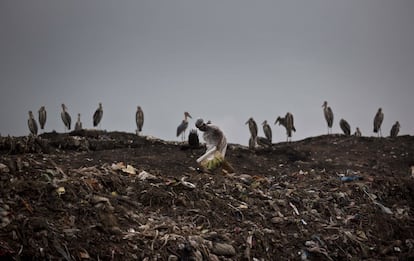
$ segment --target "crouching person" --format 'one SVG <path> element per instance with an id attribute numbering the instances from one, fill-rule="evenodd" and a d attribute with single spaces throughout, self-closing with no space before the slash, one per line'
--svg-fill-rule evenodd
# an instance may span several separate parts
<path id="1" fill-rule="evenodd" d="M 203 168 L 209 172 L 213 171 L 221 167 L 225 171 L 233 174 L 234 170 L 230 164 L 225 160 L 225 156 L 227 148 L 227 142 L 226 138 L 224 134 L 220 129 L 220 128 L 212 124 L 205 123 L 202 119 L 198 119 L 195 124 L 198 129 L 203 132 L 203 138 L 206 143 L 206 150 L 205 154 L 198 158 L 197 161 Z"/>

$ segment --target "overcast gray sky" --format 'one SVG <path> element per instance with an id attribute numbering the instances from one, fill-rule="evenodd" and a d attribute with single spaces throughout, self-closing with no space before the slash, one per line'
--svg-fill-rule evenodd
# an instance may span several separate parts
<path id="1" fill-rule="evenodd" d="M 29 110 L 34 110 L 36 117 L 39 107 L 45 104 L 48 116 L 45 130 L 63 132 L 64 126 L 60 117 L 61 103 L 65 103 L 74 123 L 80 112 L 84 128 L 92 128 L 92 115 L 99 102 L 103 103 L 104 113 L 100 128 L 110 131 L 135 132 L 135 106 L 140 105 L 144 109 L 145 118 L 143 133 L 167 140 L 179 140 L 175 135 L 177 126 L 183 118 L 183 112 L 188 111 L 193 117 L 189 124 L 192 129 L 197 117 L 211 120 L 223 129 L 229 141 L 246 145 L 249 138 L 248 126 L 244 124 L 250 116 L 259 124 L 265 119 L 272 122 L 274 142 L 285 141 L 285 129 L 273 124 L 278 115 L 283 116 L 289 111 L 294 115 L 297 132 L 293 135 L 293 141 L 327 133 L 321 105 L 327 99 L 335 114 L 333 133 L 340 133 L 339 119 L 344 117 L 350 124 L 353 132 L 358 125 L 364 136 L 373 136 L 372 128 L 374 115 L 380 106 L 384 110 L 383 134 L 388 135 L 393 123 L 398 120 L 401 125 L 400 134 L 414 134 L 414 0 L 350 0 L 344 1 L 320 0 L 252 1 L 248 0 L 204 1 L 181 0 L 115 1 L 97 0 L 41 1 L 0 1 L 0 84 L 1 88 L 0 107 L 1 135 L 28 135 L 27 119 Z M 263 136 L 261 125 L 258 134 Z"/>

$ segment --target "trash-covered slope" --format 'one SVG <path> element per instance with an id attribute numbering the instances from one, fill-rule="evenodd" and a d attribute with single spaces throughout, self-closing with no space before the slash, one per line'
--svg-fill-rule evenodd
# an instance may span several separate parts
<path id="1" fill-rule="evenodd" d="M 184 145 L 117 132 L 83 131 L 69 134 L 46 133 L 39 138 L 0 138 L 0 219 L 0 258 L 14 260 L 272 260 L 412 260 L 414 256 L 414 177 L 411 168 L 414 164 L 414 138 L 410 136 L 387 138 L 346 137 L 341 135 L 320 136 L 290 143 L 278 143 L 269 148 L 252 151 L 240 145 L 229 145 L 227 158 L 237 172 L 232 174 L 210 174 L 197 172 L 195 159 L 204 153 L 204 148 L 191 149 Z"/>

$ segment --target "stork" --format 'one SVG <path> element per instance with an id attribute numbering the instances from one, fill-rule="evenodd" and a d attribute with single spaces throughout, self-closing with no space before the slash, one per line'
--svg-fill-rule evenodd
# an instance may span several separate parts
<path id="1" fill-rule="evenodd" d="M 47 114 L 45 108 L 45 106 L 41 106 L 38 112 L 38 115 L 40 127 L 43 131 L 46 122 Z"/>
<path id="2" fill-rule="evenodd" d="M 78 112 L 77 118 L 77 122 L 75 124 L 75 130 L 80 131 L 78 130 L 82 130 L 82 123 L 80 119 L 81 114 L 79 113 Z"/>
<path id="3" fill-rule="evenodd" d="M 143 125 L 144 121 L 144 114 L 142 108 L 139 106 L 137 106 L 136 117 L 137 132 L 138 136 L 142 130 Z"/>
<path id="4" fill-rule="evenodd" d="M 345 135 L 350 135 L 351 131 L 350 125 L 349 124 L 346 120 L 342 119 L 341 118 L 339 125 L 340 123 L 340 128 L 341 128 Z"/>
<path id="5" fill-rule="evenodd" d="M 274 124 L 279 123 L 279 125 L 283 125 L 286 129 L 287 137 L 287 141 L 291 141 L 292 131 L 296 131 L 295 127 L 294 126 L 294 120 L 293 115 L 289 112 L 287 112 L 287 113 L 284 118 L 283 118 L 279 116 L 276 120 Z"/>
<path id="6" fill-rule="evenodd" d="M 28 126 L 30 131 L 32 135 L 36 136 L 38 131 L 38 127 L 33 115 L 32 111 L 27 112 L 29 113 Z"/>
<path id="7" fill-rule="evenodd" d="M 398 134 L 400 129 L 400 125 L 398 121 L 396 121 L 396 122 L 392 127 L 390 132 L 390 136 L 393 137 L 397 137 Z"/>
<path id="8" fill-rule="evenodd" d="M 356 137 L 361 137 L 362 135 L 361 131 L 360 131 L 359 127 L 356 127 L 356 130 L 354 134 Z"/>
<path id="9" fill-rule="evenodd" d="M 185 132 L 188 126 L 188 117 L 191 118 L 192 118 L 190 114 L 188 112 L 184 112 L 184 118 L 181 123 L 177 128 L 177 132 L 176 133 L 177 137 L 181 135 L 182 135 L 182 141 L 186 140 L 185 139 Z"/>
<path id="10" fill-rule="evenodd" d="M 245 124 L 248 124 L 250 133 L 251 133 L 251 137 L 254 139 L 256 138 L 258 133 L 258 129 L 257 125 L 255 121 L 251 116 Z"/>
<path id="11" fill-rule="evenodd" d="M 382 108 L 379 108 L 374 118 L 374 124 L 373 131 L 374 133 L 378 133 L 378 137 L 382 137 L 381 129 L 381 125 L 383 121 L 384 115 L 382 111 Z"/>
<path id="12" fill-rule="evenodd" d="M 68 130 L 70 130 L 71 126 L 71 117 L 67 111 L 67 108 L 65 104 L 62 104 L 62 108 L 61 117 L 63 122 L 65 126 L 65 131 L 67 127 Z"/>
<path id="13" fill-rule="evenodd" d="M 262 123 L 263 129 L 263 131 L 266 137 L 271 144 L 272 142 L 272 131 L 270 126 L 267 122 L 267 120 L 266 120 Z"/>
<path id="14" fill-rule="evenodd" d="M 331 107 L 329 107 L 327 101 L 324 101 L 323 105 L 322 105 L 324 113 L 325 118 L 327 123 L 328 129 L 328 135 L 330 132 L 329 133 L 330 129 L 332 134 L 332 128 L 334 116 Z"/>
<path id="15" fill-rule="evenodd" d="M 103 114 L 103 112 L 102 103 L 99 103 L 99 106 L 95 112 L 94 111 L 93 118 L 93 125 L 94 127 L 98 126 L 98 125 L 100 122 L 102 118 Z"/>

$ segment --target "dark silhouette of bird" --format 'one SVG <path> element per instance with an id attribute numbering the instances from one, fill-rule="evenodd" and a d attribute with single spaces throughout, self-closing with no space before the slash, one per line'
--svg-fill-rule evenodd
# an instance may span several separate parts
<path id="1" fill-rule="evenodd" d="M 251 136 L 250 135 L 249 141 L 248 145 L 249 143 L 249 149 L 255 149 L 256 145 L 256 138 L 254 138 Z"/>
<path id="2" fill-rule="evenodd" d="M 142 108 L 139 106 L 137 106 L 136 117 L 137 132 L 138 136 L 142 130 L 144 122 L 144 114 Z"/>
<path id="3" fill-rule="evenodd" d="M 189 143 L 190 148 L 198 148 L 199 146 L 199 138 L 197 130 L 193 129 L 192 129 L 189 134 L 188 141 L 188 145 Z"/>
<path id="4" fill-rule="evenodd" d="M 38 115 L 40 127 L 43 131 L 46 122 L 47 114 L 45 108 L 45 106 L 41 106 L 38 112 Z"/>
<path id="5" fill-rule="evenodd" d="M 78 130 L 82 130 L 82 123 L 80 119 L 81 114 L 79 113 L 78 112 L 77 121 L 75 124 L 75 130 L 80 131 Z"/>
<path id="6" fill-rule="evenodd" d="M 330 133 L 330 129 L 332 133 L 332 129 L 334 117 L 332 109 L 329 107 L 327 101 L 324 101 L 323 105 L 322 105 L 324 113 L 325 118 L 327 123 L 328 129 L 328 134 Z"/>
<path id="7" fill-rule="evenodd" d="M 359 128 L 360 127 L 356 127 L 356 130 L 354 134 L 355 136 L 360 137 L 362 136 L 362 134 Z"/>
<path id="8" fill-rule="evenodd" d="M 103 112 L 102 103 L 99 103 L 99 106 L 95 112 L 94 111 L 93 118 L 93 125 L 94 127 L 98 126 L 98 125 L 100 122 L 102 118 L 103 114 Z"/>
<path id="9" fill-rule="evenodd" d="M 382 111 L 382 108 L 379 108 L 374 118 L 374 124 L 373 131 L 374 133 L 378 133 L 378 136 L 381 136 L 382 138 L 381 125 L 383 121 L 384 115 Z"/>
<path id="10" fill-rule="evenodd" d="M 67 111 L 67 108 L 65 104 L 62 104 L 62 109 L 61 116 L 62 120 L 66 128 L 65 127 L 65 131 L 67 127 L 68 130 L 72 129 L 71 128 L 71 117 Z"/>
<path id="11" fill-rule="evenodd" d="M 390 132 L 390 136 L 393 137 L 397 137 L 398 134 L 400 129 L 400 125 L 398 121 L 396 121 L 396 122 L 392 127 Z"/>
<path id="12" fill-rule="evenodd" d="M 38 127 L 35 119 L 34 118 L 32 111 L 27 112 L 29 113 L 28 126 L 31 133 L 31 134 L 36 136 L 38 131 Z"/>
<path id="13" fill-rule="evenodd" d="M 181 123 L 177 128 L 176 136 L 178 137 L 178 136 L 182 135 L 182 141 L 186 140 L 185 139 L 185 132 L 188 126 L 188 117 L 191 118 L 192 118 L 190 114 L 188 112 L 184 112 L 184 118 Z"/>
<path id="14" fill-rule="evenodd" d="M 267 120 L 266 120 L 262 123 L 263 129 L 263 131 L 266 137 L 271 144 L 272 142 L 272 131 L 270 126 L 267 122 Z"/>
<path id="15" fill-rule="evenodd" d="M 256 142 L 259 146 L 264 147 L 271 147 L 272 145 L 272 144 L 269 140 L 269 139 L 265 137 L 257 136 L 256 138 Z"/>
<path id="16" fill-rule="evenodd" d="M 258 129 L 257 125 L 255 121 L 251 116 L 245 124 L 248 124 L 250 133 L 254 140 L 256 138 L 258 133 Z"/>
<path id="17" fill-rule="evenodd" d="M 349 135 L 351 134 L 351 130 L 350 125 L 346 120 L 342 119 L 341 119 L 339 123 L 340 127 L 344 133 L 345 135 Z"/>
<path id="18" fill-rule="evenodd" d="M 330 133 L 329 130 L 330 130 L 332 134 L 333 117 L 334 119 L 333 114 L 331 107 L 328 106 L 328 102 L 326 101 L 324 101 L 322 105 L 323 109 L 323 113 L 325 117 L 326 122 L 328 125 L 328 134 Z"/>
<path id="19" fill-rule="evenodd" d="M 279 123 L 279 125 L 283 125 L 286 129 L 287 137 L 287 141 L 291 141 L 292 131 L 296 131 L 295 127 L 294 126 L 294 120 L 293 115 L 289 112 L 287 112 L 287 113 L 284 118 L 283 118 L 279 116 L 276 120 L 274 124 Z"/>

